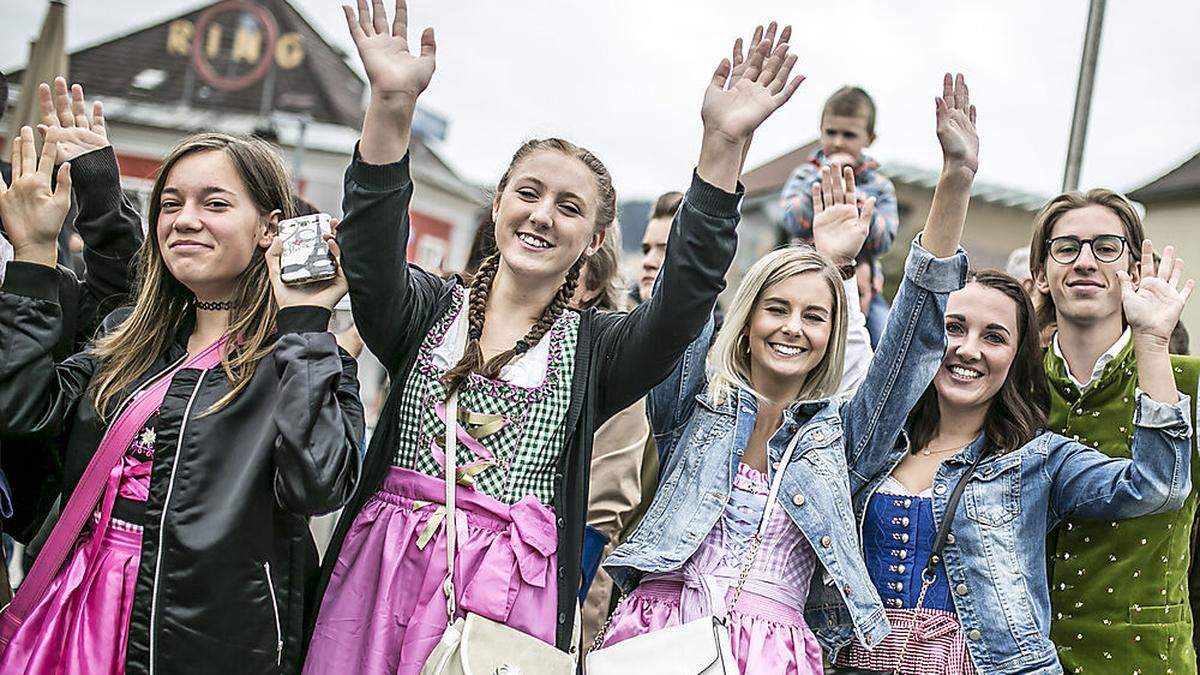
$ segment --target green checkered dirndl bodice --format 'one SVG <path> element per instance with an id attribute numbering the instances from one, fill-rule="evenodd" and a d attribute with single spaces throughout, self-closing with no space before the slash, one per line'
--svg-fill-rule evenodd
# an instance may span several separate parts
<path id="1" fill-rule="evenodd" d="M 459 424 L 493 456 L 483 462 L 460 442 L 457 447 L 460 483 L 473 484 L 480 492 L 511 505 L 530 493 L 547 506 L 554 500 L 556 464 L 566 444 L 564 422 L 570 403 L 579 325 L 579 314 L 569 309 L 557 320 L 544 338 L 549 340 L 549 357 L 543 382 L 535 388 L 526 388 L 472 374 L 459 393 Z M 392 464 L 438 477 L 443 475 L 439 454 L 446 428 L 437 408 L 446 400 L 446 390 L 441 380 L 447 370 L 434 361 L 433 352 L 443 342 L 467 295 L 465 287 L 456 286 L 450 309 L 434 325 L 421 344 L 415 364 L 408 375 L 399 416 L 399 445 Z M 465 315 L 460 329 L 467 330 Z"/>

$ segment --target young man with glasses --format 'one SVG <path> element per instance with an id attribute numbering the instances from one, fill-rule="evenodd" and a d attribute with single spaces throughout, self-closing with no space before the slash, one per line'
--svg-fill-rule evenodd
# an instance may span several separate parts
<path id="1" fill-rule="evenodd" d="M 1030 262 L 1040 323 L 1058 327 L 1044 356 L 1052 399 L 1049 430 L 1075 438 L 1114 457 L 1130 457 L 1138 363 L 1153 354 L 1168 351 L 1168 338 L 1132 338 L 1123 313 L 1120 271 L 1138 283 L 1138 261 L 1148 253 L 1141 219 L 1127 199 L 1107 189 L 1061 194 L 1044 206 L 1035 219 Z M 1192 557 L 1192 532 L 1197 503 L 1195 490 L 1180 511 L 1119 522 L 1066 519 L 1051 536 L 1049 568 L 1052 612 L 1051 635 L 1066 673 L 1196 673 L 1192 612 L 1189 603 L 1188 572 Z M 1200 359 L 1174 356 L 1170 359 L 1179 391 L 1190 398 L 1194 420 Z M 1200 485 L 1200 462 L 1192 462 L 1193 485 Z"/>

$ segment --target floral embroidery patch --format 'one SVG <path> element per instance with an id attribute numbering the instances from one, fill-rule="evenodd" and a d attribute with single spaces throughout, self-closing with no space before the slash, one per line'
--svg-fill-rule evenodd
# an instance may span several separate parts
<path id="1" fill-rule="evenodd" d="M 147 422 L 147 424 L 135 437 L 129 448 L 128 454 L 143 460 L 148 460 L 153 458 L 154 454 L 154 448 L 157 438 L 157 434 L 153 425 L 156 421 L 157 413 Z"/>

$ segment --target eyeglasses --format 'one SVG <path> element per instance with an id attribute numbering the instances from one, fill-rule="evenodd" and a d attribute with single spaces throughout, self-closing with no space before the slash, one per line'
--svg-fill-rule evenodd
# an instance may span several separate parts
<path id="1" fill-rule="evenodd" d="M 1090 245 L 1095 260 L 1105 263 L 1111 263 L 1117 261 L 1125 251 L 1126 245 L 1126 237 L 1118 235 L 1102 235 L 1089 239 L 1083 239 L 1073 236 L 1064 236 L 1052 238 L 1048 242 L 1050 256 L 1057 262 L 1064 265 L 1074 263 L 1080 254 L 1084 245 Z"/>

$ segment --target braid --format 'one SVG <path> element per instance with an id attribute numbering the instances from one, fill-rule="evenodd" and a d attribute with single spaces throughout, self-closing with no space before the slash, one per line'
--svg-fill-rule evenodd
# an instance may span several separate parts
<path id="1" fill-rule="evenodd" d="M 498 251 L 484 260 L 468 288 L 468 308 L 467 321 L 468 339 L 461 359 L 443 378 L 443 383 L 447 389 L 447 395 L 454 392 L 463 384 L 470 373 L 478 371 L 483 365 L 483 358 L 480 343 L 488 298 L 491 286 L 499 266 L 500 255 Z"/>
<path id="2" fill-rule="evenodd" d="M 578 285 L 581 269 L 585 260 L 582 256 L 568 272 L 566 278 L 553 299 L 546 307 L 540 316 L 523 338 L 517 341 L 514 347 L 492 358 L 478 371 L 480 375 L 493 379 L 498 377 L 500 370 L 515 356 L 521 355 L 536 345 L 549 330 L 569 305 Z"/>

